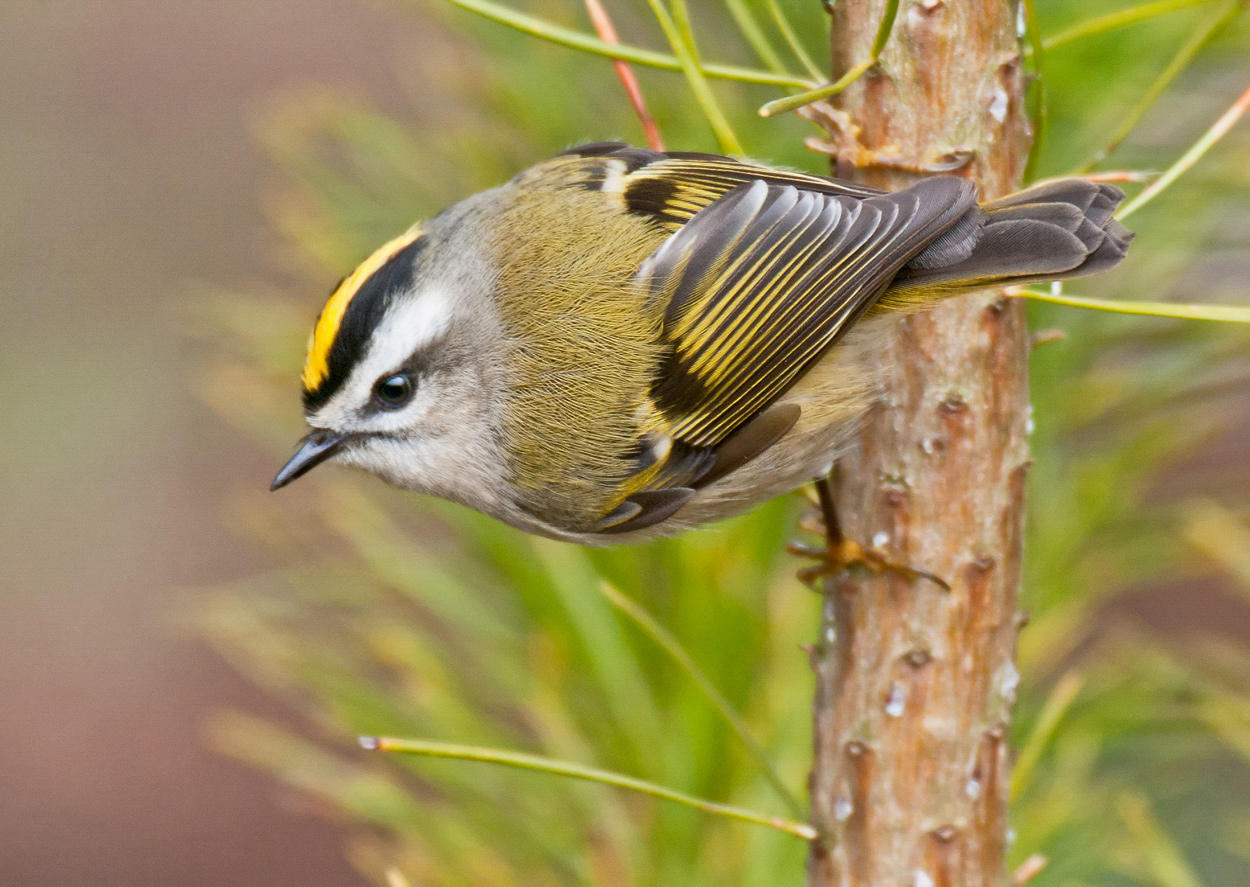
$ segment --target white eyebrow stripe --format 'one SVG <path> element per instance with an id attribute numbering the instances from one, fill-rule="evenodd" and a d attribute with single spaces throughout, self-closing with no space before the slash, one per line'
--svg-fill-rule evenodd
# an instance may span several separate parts
<path id="1" fill-rule="evenodd" d="M 433 344 L 449 331 L 454 303 L 445 289 L 430 288 L 414 294 L 399 294 L 399 301 L 388 309 L 382 321 L 374 331 L 363 359 L 355 366 L 346 382 L 327 404 L 309 418 L 310 423 L 322 427 L 338 427 L 350 424 L 358 408 L 370 401 L 373 386 L 379 378 L 402 368 L 416 352 Z M 407 409 L 401 409 L 388 419 L 373 419 L 373 428 L 382 431 L 397 429 L 412 419 Z"/>
<path id="2" fill-rule="evenodd" d="M 441 289 L 431 289 L 407 299 L 389 312 L 372 336 L 369 351 L 361 366 L 372 369 L 372 378 L 399 368 L 417 351 L 429 345 L 444 335 L 450 327 L 452 300 Z"/>

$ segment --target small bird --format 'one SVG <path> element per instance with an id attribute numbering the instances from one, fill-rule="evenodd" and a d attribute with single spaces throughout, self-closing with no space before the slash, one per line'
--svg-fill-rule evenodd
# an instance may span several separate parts
<path id="1" fill-rule="evenodd" d="M 302 375 L 303 403 L 311 432 L 271 483 L 275 490 L 327 460 L 363 468 L 400 487 L 457 501 L 528 532 L 591 545 L 669 534 L 735 514 L 824 474 L 873 398 L 888 317 L 983 287 L 1078 277 L 1109 269 L 1123 258 L 1132 235 L 1112 217 L 1124 195 L 1115 187 L 1075 178 L 1048 181 L 981 205 L 974 184 L 952 175 L 927 178 L 896 192 L 715 155 L 658 152 L 605 141 L 574 148 L 525 170 L 504 185 L 474 195 L 380 247 L 337 286 L 315 322 Z"/>

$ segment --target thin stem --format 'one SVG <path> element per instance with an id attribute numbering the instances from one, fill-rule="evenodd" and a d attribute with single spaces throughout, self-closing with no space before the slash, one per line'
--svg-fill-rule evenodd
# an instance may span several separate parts
<path id="1" fill-rule="evenodd" d="M 766 118 L 797 109 L 818 100 L 830 97 L 841 92 L 877 63 L 875 58 L 869 58 L 855 65 L 834 83 L 808 90 L 795 95 L 771 101 L 762 106 L 758 111 L 759 115 Z"/>
<path id="2" fill-rule="evenodd" d="M 677 639 L 654 619 L 643 607 L 623 594 L 617 589 L 605 583 L 599 588 L 609 602 L 635 623 L 637 627 L 670 656 L 690 678 L 726 721 L 759 764 L 768 780 L 795 817 L 803 816 L 803 805 L 785 785 L 762 747 L 752 734 L 740 715 L 712 683 Z"/>
<path id="3" fill-rule="evenodd" d="M 765 118 L 793 110 L 818 100 L 839 94 L 875 65 L 889 38 L 898 10 L 899 0 L 890 0 L 879 24 L 870 53 L 870 57 L 856 64 L 835 82 L 807 90 L 798 94 L 768 102 L 759 109 L 758 114 Z"/>
<path id="4" fill-rule="evenodd" d="M 1029 298 L 1033 300 L 1074 307 L 1123 314 L 1181 319 L 1239 323 L 1250 323 L 1250 307 L 1226 305 L 1210 305 L 1136 301 L 1104 300 L 1030 289 L 1011 287 L 1004 291 L 1008 296 Z"/>
<path id="5" fill-rule="evenodd" d="M 1087 172 L 1115 151 L 1172 82 L 1193 60 L 1196 55 L 1213 37 L 1223 27 L 1236 17 L 1241 7 L 1241 0 L 1234 0 L 1226 5 L 1223 14 L 1209 21 L 1202 21 L 1153 82 L 1117 129 L 1107 146 L 1094 154 L 1081 168 L 1081 172 Z"/>
<path id="6" fill-rule="evenodd" d="M 653 150 L 664 151 L 664 144 L 658 126 L 648 110 L 637 78 L 629 64 L 622 59 L 616 59 L 612 62 L 632 106 L 643 127 L 648 146 Z M 598 34 L 606 43 L 620 45 L 619 36 L 609 15 L 600 0 L 585 0 L 587 11 Z"/>
<path id="7" fill-rule="evenodd" d="M 778 30 L 796 58 L 812 78 L 816 80 L 822 79 L 824 75 L 823 71 L 816 66 L 799 40 L 790 23 L 776 0 L 766 0 L 768 10 Z"/>
<path id="8" fill-rule="evenodd" d="M 1226 112 L 1175 163 L 1127 204 L 1121 207 L 1116 217 L 1123 220 L 1160 194 L 1210 150 L 1236 123 L 1250 107 L 1250 88 L 1247 88 Z"/>
<path id="9" fill-rule="evenodd" d="M 361 736 L 360 743 L 365 749 L 405 753 L 429 757 L 467 760 L 498 764 L 589 781 L 629 790 L 692 807 L 711 814 L 767 826 L 810 841 L 816 839 L 816 830 L 808 824 L 762 814 L 742 808 L 717 803 L 675 791 L 666 787 L 627 776 L 579 764 L 511 751 L 431 741 L 378 736 Z"/>
<path id="10" fill-rule="evenodd" d="M 748 6 L 743 0 L 726 0 L 726 4 L 744 38 L 765 66 L 775 73 L 784 74 L 784 65 Z M 819 80 L 823 78 L 818 73 L 813 79 Z"/>
<path id="11" fill-rule="evenodd" d="M 684 67 L 676 56 L 625 44 L 613 45 L 595 37 L 509 8 L 487 0 L 446 0 L 451 4 L 518 31 L 553 43 L 584 52 L 664 70 L 681 71 Z M 812 84 L 810 80 L 788 73 L 776 73 L 732 65 L 706 64 L 701 70 L 706 77 L 782 87 L 809 88 Z"/>
<path id="12" fill-rule="evenodd" d="M 1072 41 L 1135 24 L 1177 11 L 1212 2 L 1212 0 L 1152 0 L 1152 1 L 1082 21 L 1046 38 L 1043 45 L 1048 50 Z"/>
<path id="13" fill-rule="evenodd" d="M 659 0 L 648 0 L 649 5 L 678 60 L 692 92 L 717 140 L 720 150 L 724 153 L 741 155 L 745 153 L 701 71 L 687 12 L 685 0 L 673 0 L 673 13 Z"/>

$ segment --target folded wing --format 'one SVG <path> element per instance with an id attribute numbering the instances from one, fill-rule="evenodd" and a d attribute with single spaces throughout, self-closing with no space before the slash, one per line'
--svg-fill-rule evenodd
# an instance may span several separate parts
<path id="1" fill-rule="evenodd" d="M 667 348 L 651 393 L 654 419 L 650 445 L 625 501 L 602 522 L 601 533 L 639 529 L 671 515 L 696 490 L 746 463 L 780 439 L 800 417 L 798 407 L 778 400 L 884 291 L 901 268 L 961 218 L 976 201 L 975 186 L 959 178 L 926 179 L 900 192 L 859 195 L 828 188 L 817 190 L 782 181 L 753 178 L 736 185 L 695 213 L 645 261 L 636 274 L 638 285 L 663 307 L 662 338 Z"/>

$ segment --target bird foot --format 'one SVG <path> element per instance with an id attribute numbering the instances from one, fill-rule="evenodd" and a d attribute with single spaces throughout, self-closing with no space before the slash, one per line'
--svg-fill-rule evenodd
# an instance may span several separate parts
<path id="1" fill-rule="evenodd" d="M 821 580 L 840 575 L 854 566 L 860 566 L 875 574 L 891 572 L 911 582 L 924 578 L 950 592 L 950 585 L 940 577 L 928 571 L 896 562 L 877 547 L 867 547 L 847 538 L 844 534 L 837 514 L 830 477 L 826 476 L 814 480 L 813 489 L 815 510 L 799 519 L 799 528 L 824 538 L 825 546 L 815 546 L 793 541 L 787 547 L 787 551 L 801 557 L 814 558 L 818 563 L 800 569 L 797 574 L 800 581 L 819 592 Z"/>
<path id="2" fill-rule="evenodd" d="M 815 559 L 817 563 L 799 569 L 796 574 L 799 581 L 815 590 L 819 590 L 820 584 L 824 579 L 839 575 L 856 566 L 862 567 L 874 574 L 890 572 L 912 582 L 923 579 L 933 582 L 946 591 L 950 591 L 950 585 L 940 577 L 928 571 L 893 561 L 887 554 L 878 549 L 864 546 L 852 540 L 843 539 L 823 546 L 815 546 L 795 541 L 787 544 L 787 551 L 796 556 Z"/>

